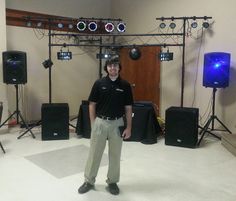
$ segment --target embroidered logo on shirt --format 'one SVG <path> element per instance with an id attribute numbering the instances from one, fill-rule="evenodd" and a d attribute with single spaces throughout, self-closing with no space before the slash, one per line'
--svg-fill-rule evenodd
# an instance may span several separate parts
<path id="1" fill-rule="evenodd" d="M 117 88 L 116 87 L 116 91 L 124 92 L 123 91 L 125 90 Z"/>
<path id="2" fill-rule="evenodd" d="M 103 90 L 108 89 L 106 87 L 102 87 Z"/>

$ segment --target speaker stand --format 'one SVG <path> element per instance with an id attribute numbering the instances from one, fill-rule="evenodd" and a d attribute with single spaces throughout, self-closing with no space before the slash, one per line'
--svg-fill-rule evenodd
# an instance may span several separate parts
<path id="1" fill-rule="evenodd" d="M 19 123 L 19 117 L 25 126 L 27 130 L 28 129 L 30 128 L 29 127 L 27 123 L 25 121 L 19 109 L 18 93 L 18 84 L 17 84 L 15 85 L 14 85 L 16 89 L 16 110 L 3 122 L 0 126 L 0 128 L 8 122 L 8 120 L 9 120 L 15 115 L 16 115 L 17 123 L 18 125 Z M 31 134 L 34 139 L 35 137 L 31 130 L 29 130 Z M 25 131 L 24 135 L 26 133 Z M 19 137 L 18 138 L 19 140 Z"/>
<path id="2" fill-rule="evenodd" d="M 197 146 L 199 146 L 202 140 L 207 132 L 215 137 L 219 139 L 220 139 L 222 138 L 218 136 L 211 132 L 210 131 L 218 130 L 214 128 L 214 121 L 217 120 L 220 125 L 224 127 L 223 128 L 226 130 L 219 130 L 221 131 L 226 131 L 230 133 L 231 134 L 232 132 L 225 126 L 223 122 L 219 120 L 219 119 L 215 114 L 215 96 L 217 89 L 215 88 L 213 88 L 213 99 L 212 110 L 212 114 L 205 125 L 204 126 L 200 132 L 199 135 L 201 135 L 201 137 L 197 144 Z M 209 132 L 208 128 L 209 130 L 209 128 L 211 124 L 211 128 Z"/>
<path id="3" fill-rule="evenodd" d="M 1 142 L 0 141 L 0 146 L 4 154 L 6 153 Z"/>
<path id="4" fill-rule="evenodd" d="M 21 135 L 16 138 L 19 139 L 23 136 L 28 132 L 32 133 L 32 131 L 31 131 L 34 127 L 42 125 L 41 124 L 41 120 L 39 120 L 36 124 L 30 127 L 28 126 L 27 130 L 21 134 Z M 33 138 L 35 138 L 34 136 Z"/>

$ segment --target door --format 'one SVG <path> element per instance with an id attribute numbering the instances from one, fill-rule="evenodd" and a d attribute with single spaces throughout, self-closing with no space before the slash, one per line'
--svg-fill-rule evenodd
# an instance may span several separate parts
<path id="1" fill-rule="evenodd" d="M 141 52 L 141 57 L 137 60 L 132 60 L 129 55 L 130 48 L 122 48 L 120 51 L 120 56 L 122 68 L 121 73 L 121 77 L 127 80 L 131 84 L 134 98 L 134 101 L 152 101 L 156 108 L 155 107 L 158 116 L 160 105 L 160 61 L 158 55 L 160 51 L 160 47 L 156 46 L 149 46 L 145 47 L 138 47 Z"/>

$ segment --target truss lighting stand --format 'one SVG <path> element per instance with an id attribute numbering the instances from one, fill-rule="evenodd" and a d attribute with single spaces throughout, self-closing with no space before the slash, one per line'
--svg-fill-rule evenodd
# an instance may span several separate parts
<path id="1" fill-rule="evenodd" d="M 216 135 L 211 132 L 210 131 L 212 131 L 216 130 L 218 130 L 214 128 L 214 120 L 217 120 L 220 125 L 226 130 L 222 130 L 222 131 L 226 131 L 230 133 L 231 134 L 232 132 L 225 126 L 223 122 L 219 120 L 219 119 L 215 114 L 215 96 L 217 89 L 215 88 L 213 88 L 213 99 L 212 110 L 212 114 L 207 122 L 204 126 L 199 134 L 201 135 L 201 137 L 197 144 L 199 146 L 205 134 L 206 133 L 208 132 L 209 133 L 215 137 L 219 139 L 220 139 L 222 138 Z M 210 125 L 211 123 L 211 128 L 209 132 L 209 130 L 208 130 Z"/>
<path id="2" fill-rule="evenodd" d="M 25 121 L 19 109 L 18 94 L 18 84 L 15 85 L 16 91 L 16 110 L 3 122 L 0 126 L 0 128 L 8 122 L 8 120 L 9 120 L 15 115 L 16 115 L 17 123 L 18 125 L 19 123 L 19 116 L 21 120 L 26 127 L 27 130 L 30 131 L 31 134 L 33 138 L 35 138 L 34 134 L 32 132 L 29 128 L 28 124 Z M 18 140 L 21 136 L 22 138 L 22 134 L 19 138 L 18 136 Z M 24 135 L 26 133 L 25 131 Z"/>

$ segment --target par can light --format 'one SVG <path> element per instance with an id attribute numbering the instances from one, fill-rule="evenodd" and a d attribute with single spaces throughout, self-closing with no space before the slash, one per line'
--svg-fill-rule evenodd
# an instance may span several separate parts
<path id="1" fill-rule="evenodd" d="M 121 22 L 117 24 L 117 28 L 118 32 L 125 32 L 126 28 L 126 27 L 125 23 Z"/>
<path id="2" fill-rule="evenodd" d="M 169 26 L 172 30 L 173 29 L 177 26 L 176 25 L 173 21 L 172 24 L 171 22 Z"/>
<path id="3" fill-rule="evenodd" d="M 162 30 L 163 29 L 167 26 L 166 25 L 163 21 L 162 24 L 161 22 L 159 26 Z"/>
<path id="4" fill-rule="evenodd" d="M 110 22 L 109 22 L 105 24 L 105 30 L 108 32 L 113 32 L 114 28 L 114 24 Z"/>
<path id="5" fill-rule="evenodd" d="M 80 31 L 84 31 L 86 28 L 86 23 L 83 21 L 79 21 L 77 24 L 77 29 Z"/>
<path id="6" fill-rule="evenodd" d="M 204 27 L 202 28 L 208 28 L 209 27 L 209 23 L 207 22 L 203 22 L 202 26 Z"/>
<path id="7" fill-rule="evenodd" d="M 93 21 L 88 24 L 88 29 L 91 31 L 96 31 L 97 29 L 97 23 Z"/>

